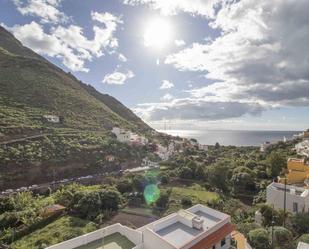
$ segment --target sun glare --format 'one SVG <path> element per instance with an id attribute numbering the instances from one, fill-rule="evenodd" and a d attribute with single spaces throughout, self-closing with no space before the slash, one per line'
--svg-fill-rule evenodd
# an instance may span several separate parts
<path id="1" fill-rule="evenodd" d="M 163 19 L 154 19 L 148 22 L 145 27 L 144 34 L 144 44 L 146 47 L 150 47 L 158 49 L 162 49 L 168 45 L 172 38 L 173 32 L 172 28 L 169 22 Z"/>

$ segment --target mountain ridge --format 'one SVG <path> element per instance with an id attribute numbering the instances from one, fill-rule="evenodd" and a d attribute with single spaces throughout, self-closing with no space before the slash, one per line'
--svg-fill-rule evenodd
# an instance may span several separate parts
<path id="1" fill-rule="evenodd" d="M 70 73 L 67 73 L 30 49 L 26 47 L 4 28 L 0 26 L 0 72 L 2 76 L 0 80 L 0 103 L 2 103 L 2 108 L 7 105 L 14 108 L 15 103 L 27 108 L 42 109 L 36 113 L 36 118 L 32 124 L 45 126 L 46 124 L 38 122 L 37 115 L 52 114 L 63 116 L 65 121 L 66 127 L 82 129 L 98 130 L 102 129 L 107 130 L 114 126 L 119 126 L 133 130 L 143 132 L 152 130 L 147 124 L 146 124 L 129 109 L 120 102 L 110 95 L 98 92 L 95 88 L 82 82 Z M 31 116 L 26 113 L 26 123 L 31 125 Z M 7 125 L 14 118 L 9 118 L 6 122 Z M 9 113 L 0 113 L 2 118 Z M 22 112 L 21 108 L 17 108 L 16 112 Z"/>

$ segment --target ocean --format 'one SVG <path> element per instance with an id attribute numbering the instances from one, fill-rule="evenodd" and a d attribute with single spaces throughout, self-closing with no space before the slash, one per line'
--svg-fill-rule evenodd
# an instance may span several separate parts
<path id="1" fill-rule="evenodd" d="M 284 137 L 287 139 L 291 139 L 294 134 L 298 134 L 300 131 L 256 131 L 234 130 L 160 130 L 160 131 L 174 136 L 178 136 L 188 138 L 193 138 L 198 139 L 199 143 L 209 145 L 213 145 L 217 142 L 221 145 L 247 146 L 258 146 L 263 143 L 267 141 L 272 142 L 283 141 Z"/>

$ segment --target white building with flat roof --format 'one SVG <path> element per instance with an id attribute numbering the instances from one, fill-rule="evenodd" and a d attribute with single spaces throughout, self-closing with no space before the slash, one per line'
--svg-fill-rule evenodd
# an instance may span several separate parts
<path id="1" fill-rule="evenodd" d="M 60 117 L 55 115 L 45 115 L 43 116 L 46 120 L 47 121 L 51 123 L 60 123 Z"/>
<path id="2" fill-rule="evenodd" d="M 295 145 L 295 148 L 298 155 L 309 157 L 309 140 L 307 139 Z"/>
<path id="3" fill-rule="evenodd" d="M 273 207 L 279 209 L 284 209 L 284 196 L 286 193 L 286 210 L 294 214 L 301 212 L 309 212 L 309 189 L 298 187 L 291 185 L 286 185 L 286 192 L 285 189 L 285 185 L 280 183 L 277 183 L 273 182 L 268 186 L 266 190 L 266 194 L 267 204 L 275 206 Z"/>
<path id="4" fill-rule="evenodd" d="M 76 238 L 61 243 L 47 248 L 48 249 L 78 249 L 95 248 L 90 246 L 96 245 L 98 249 L 104 242 L 108 243 L 114 243 L 114 248 L 122 248 L 121 245 L 117 245 L 117 238 L 126 239 L 131 243 L 130 249 L 229 249 L 231 244 L 231 234 L 235 228 L 231 223 L 230 216 L 205 206 L 198 204 L 186 210 L 181 210 L 135 230 L 126 227 L 119 224 L 116 224 Z M 105 243 L 104 245 L 110 248 Z"/>

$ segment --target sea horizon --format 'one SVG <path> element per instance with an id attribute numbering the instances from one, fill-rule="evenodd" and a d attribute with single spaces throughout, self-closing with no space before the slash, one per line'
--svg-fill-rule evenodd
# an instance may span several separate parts
<path id="1" fill-rule="evenodd" d="M 283 141 L 285 137 L 287 139 L 292 139 L 294 134 L 297 134 L 302 131 L 291 131 L 269 130 L 224 130 L 218 129 L 196 130 L 190 130 L 173 129 L 169 130 L 157 130 L 170 135 L 183 137 L 186 138 L 191 138 L 198 139 L 199 143 L 209 145 L 213 145 L 218 142 L 220 145 L 231 146 L 258 146 L 265 142 L 274 142 Z"/>

